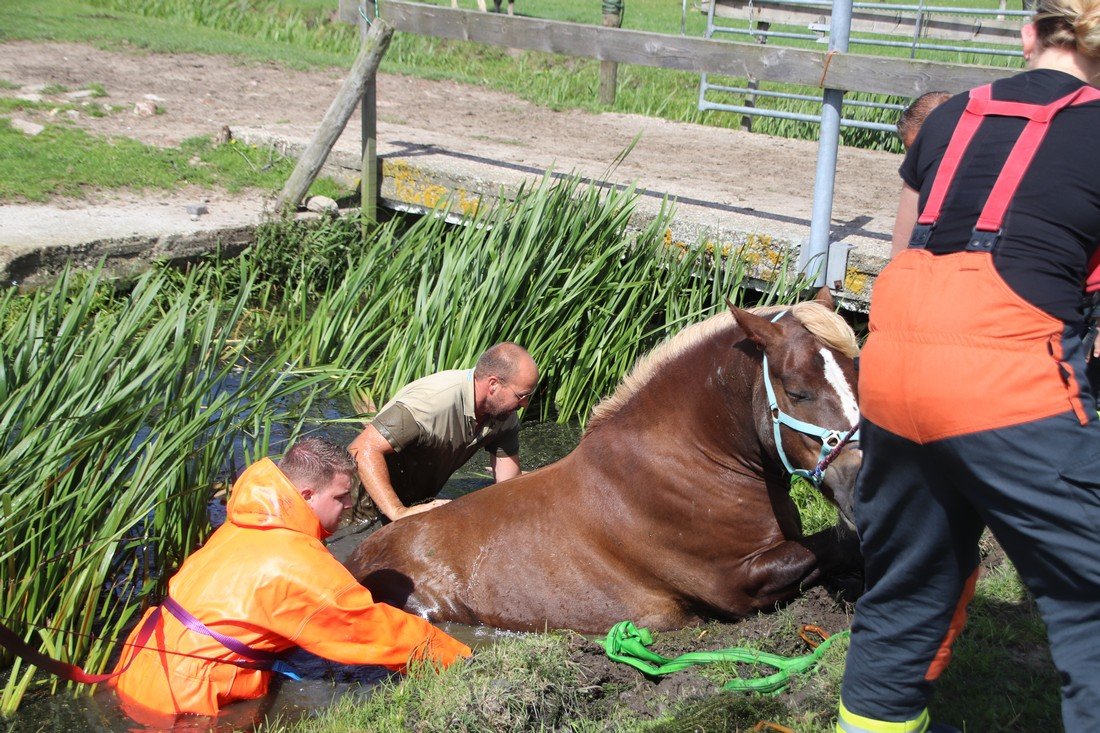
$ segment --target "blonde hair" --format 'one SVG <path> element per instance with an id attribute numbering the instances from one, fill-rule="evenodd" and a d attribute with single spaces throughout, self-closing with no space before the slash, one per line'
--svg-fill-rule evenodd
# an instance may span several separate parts
<path id="1" fill-rule="evenodd" d="M 1039 44 L 1044 48 L 1055 46 L 1074 48 L 1083 55 L 1093 59 L 1100 59 L 1100 0 L 1039 0 L 1036 6 L 1036 13 L 1032 20 Z"/>

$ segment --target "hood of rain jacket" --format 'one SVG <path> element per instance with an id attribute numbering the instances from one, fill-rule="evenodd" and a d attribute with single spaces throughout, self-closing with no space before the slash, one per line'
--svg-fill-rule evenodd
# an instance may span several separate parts
<path id="1" fill-rule="evenodd" d="M 278 653 L 297 645 L 319 656 L 344 664 L 375 664 L 402 671 L 412 659 L 428 659 L 445 667 L 471 650 L 419 617 L 377 602 L 329 552 L 321 541 L 325 533 L 309 505 L 273 462 L 265 458 L 248 468 L 233 486 L 226 521 L 199 550 L 192 554 L 169 582 L 169 595 L 205 626 L 257 650 Z M 230 701 L 260 697 L 267 691 L 271 672 L 238 666 L 241 657 L 210 636 L 188 628 L 164 611 L 144 649 L 135 649 L 128 643 L 116 669 L 122 669 L 133 657 L 132 666 L 112 681 L 128 714 L 144 723 L 162 724 L 164 715 L 194 714 L 215 715 Z"/>

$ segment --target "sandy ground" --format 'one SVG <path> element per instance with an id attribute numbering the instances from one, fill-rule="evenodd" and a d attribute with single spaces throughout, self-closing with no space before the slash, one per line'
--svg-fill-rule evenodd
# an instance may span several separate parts
<path id="1" fill-rule="evenodd" d="M 796 242 L 807 235 L 817 152 L 816 143 L 622 114 L 548 110 L 503 93 L 472 86 L 384 74 L 378 78 L 379 155 L 434 156 L 462 165 L 479 166 L 476 176 L 534 175 L 548 168 L 604 177 L 615 160 L 637 137 L 636 148 L 610 176 L 617 182 L 636 182 L 654 196 L 668 195 L 696 205 L 720 227 L 738 227 L 729 217 L 756 219 L 750 226 Z M 61 103 L 111 105 L 121 110 L 103 117 L 32 110 L 11 115 L 38 124 L 61 121 L 99 135 L 131 137 L 153 145 L 172 146 L 193 135 L 215 135 L 226 125 L 236 134 L 308 141 L 343 79 L 344 69 L 300 72 L 269 63 L 250 63 L 201 55 L 109 52 L 78 44 L 17 42 L 0 45 L 0 78 L 21 88 L 0 90 L 2 96 L 25 96 Z M 21 247 L 82 239 L 241 225 L 258 220 L 266 204 L 258 192 L 234 196 L 210 190 L 142 193 L 88 192 L 84 200 L 55 200 L 46 205 L 9 204 L 0 208 L 0 246 Z M 886 246 L 898 187 L 896 154 L 840 148 L 833 214 L 833 238 L 854 237 Z M 357 151 L 359 123 L 354 117 L 336 149 Z M 210 213 L 191 223 L 185 206 L 205 202 Z M 90 85 L 100 85 L 108 94 L 100 98 L 73 97 Z M 159 106 L 162 113 L 143 117 L 132 111 L 141 103 Z M 49 84 L 64 87 L 68 92 L 44 96 Z"/>

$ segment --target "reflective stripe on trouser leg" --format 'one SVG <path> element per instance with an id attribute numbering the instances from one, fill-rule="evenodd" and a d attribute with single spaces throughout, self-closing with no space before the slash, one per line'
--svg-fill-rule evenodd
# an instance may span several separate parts
<path id="1" fill-rule="evenodd" d="M 926 708 L 915 720 L 899 722 L 887 722 L 875 720 L 854 714 L 846 708 L 842 699 L 839 708 L 838 720 L 836 728 L 836 733 L 924 733 L 930 725 L 930 718 Z"/>
<path id="2" fill-rule="evenodd" d="M 945 656 L 944 644 L 968 580 L 978 565 L 978 541 L 984 525 L 950 476 L 938 444 L 920 445 L 895 435 L 866 420 L 862 423 L 861 446 L 864 452 L 853 509 L 865 562 L 867 591 L 857 604 L 842 691 L 844 704 L 851 713 L 876 721 L 903 723 L 919 719 L 927 707 L 932 685 L 928 675 L 934 661 Z"/>

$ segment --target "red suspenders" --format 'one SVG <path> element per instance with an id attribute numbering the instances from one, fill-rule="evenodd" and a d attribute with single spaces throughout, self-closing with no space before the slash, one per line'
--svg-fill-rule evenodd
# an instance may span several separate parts
<path id="1" fill-rule="evenodd" d="M 956 127 L 943 156 L 928 199 L 911 236 L 909 247 L 924 249 L 939 218 L 943 204 L 965 152 L 979 127 L 987 116 L 1007 116 L 1024 118 L 1028 121 L 1010 153 L 987 199 L 966 247 L 967 251 L 991 252 L 1000 236 L 1004 215 L 1054 116 L 1065 107 L 1100 100 L 1100 89 L 1086 85 L 1072 93 L 1045 105 L 995 100 L 991 99 L 991 85 L 972 89 L 968 104 Z M 1090 273 L 1089 284 L 1096 280 L 1094 289 L 1100 289 L 1100 274 L 1092 271 L 1100 261 L 1100 257 L 1095 256 L 1089 264 Z"/>

